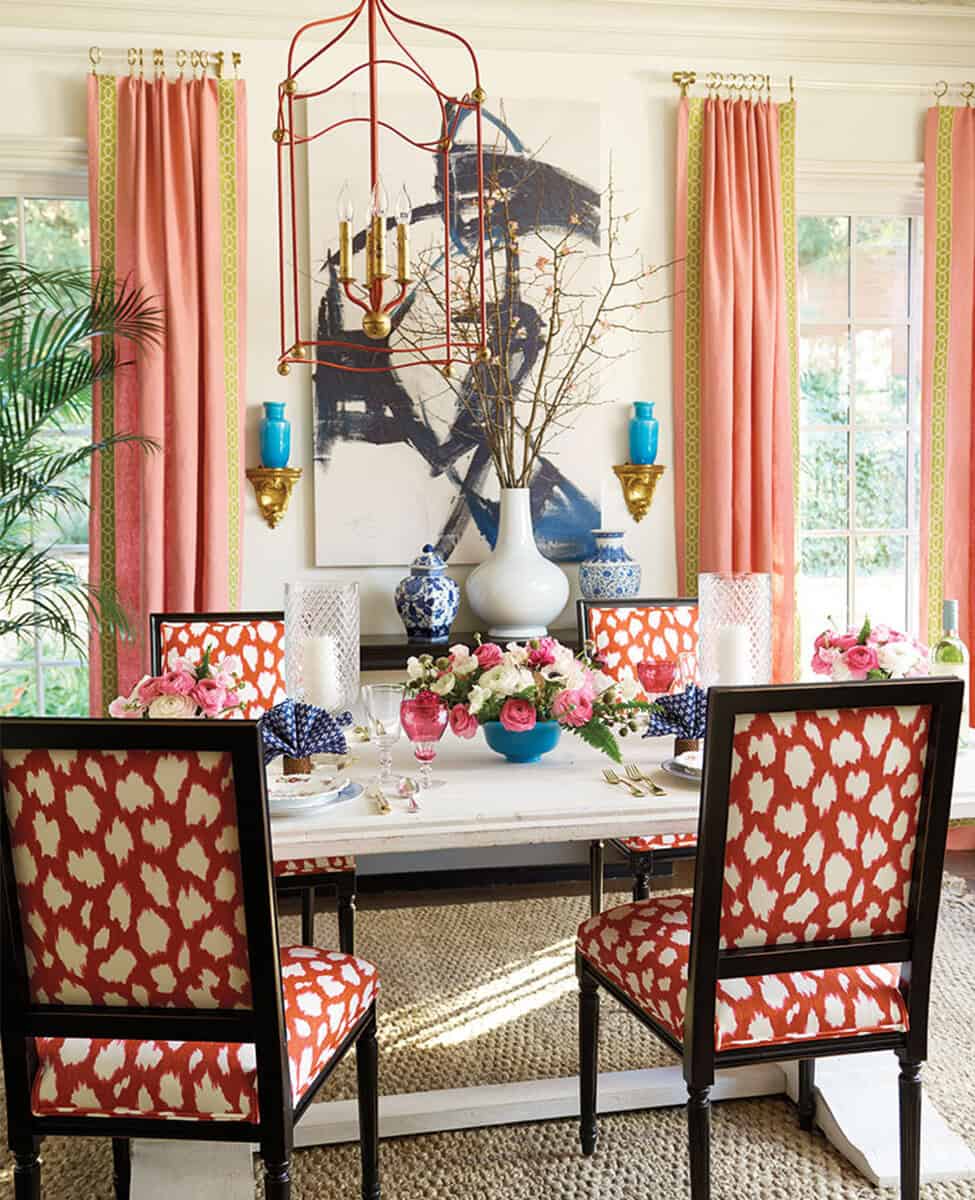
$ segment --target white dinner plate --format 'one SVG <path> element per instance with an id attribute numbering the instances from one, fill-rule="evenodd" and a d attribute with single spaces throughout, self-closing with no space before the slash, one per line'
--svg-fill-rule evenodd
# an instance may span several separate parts
<path id="1" fill-rule="evenodd" d="M 362 784 L 349 780 L 345 785 L 326 793 L 320 793 L 312 797 L 292 798 L 286 797 L 275 799 L 269 797 L 269 807 L 270 815 L 275 818 L 282 817 L 305 816 L 324 808 L 344 803 L 357 798 L 363 791 Z"/>
<path id="2" fill-rule="evenodd" d="M 700 783 L 702 779 L 702 770 L 681 761 L 677 758 L 669 758 L 662 762 L 661 766 L 664 771 L 671 775 L 684 781 Z"/>

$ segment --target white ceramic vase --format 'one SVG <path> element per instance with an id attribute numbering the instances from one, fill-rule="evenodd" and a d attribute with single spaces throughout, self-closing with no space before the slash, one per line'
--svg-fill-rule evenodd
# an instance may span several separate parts
<path id="1" fill-rule="evenodd" d="M 507 488 L 501 490 L 499 533 L 492 555 L 471 573 L 466 584 L 467 598 L 476 616 L 487 625 L 487 633 L 494 638 L 521 640 L 544 635 L 550 622 L 558 616 L 568 600 L 569 582 L 562 570 L 543 556 L 535 544 L 528 488 Z"/>

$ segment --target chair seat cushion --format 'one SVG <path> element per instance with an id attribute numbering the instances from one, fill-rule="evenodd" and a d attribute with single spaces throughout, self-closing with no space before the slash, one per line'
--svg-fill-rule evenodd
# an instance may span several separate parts
<path id="1" fill-rule="evenodd" d="M 259 1112 L 255 1046 L 248 1044 L 134 1041 L 68 1038 L 37 1038 L 38 1067 L 33 1083 L 31 1104 L 34 1115 L 119 1116 L 173 1119 L 258 1121 Z M 335 1054 L 338 1047 L 375 998 L 379 984 L 374 966 L 352 956 L 306 947 L 282 947 L 281 968 L 292 1096 L 296 1104 Z"/>
<path id="2" fill-rule="evenodd" d="M 357 869 L 354 856 L 328 856 L 315 858 L 304 858 L 292 860 L 280 860 L 274 862 L 274 875 L 279 878 L 295 876 L 353 872 Z"/>
<path id="3" fill-rule="evenodd" d="M 683 833 L 681 834 L 657 834 L 644 837 L 634 837 L 617 839 L 618 843 L 630 853 L 644 853 L 697 845 L 697 833 Z"/>
<path id="4" fill-rule="evenodd" d="M 877 966 L 800 972 L 718 981 L 716 994 L 715 1045 L 718 1050 L 907 1030 L 907 1008 L 898 987 L 899 969 L 894 966 Z M 692 896 L 670 896 L 629 903 L 599 914 L 579 926 L 577 947 L 582 956 L 679 1041 L 683 1038 L 692 911 Z"/>

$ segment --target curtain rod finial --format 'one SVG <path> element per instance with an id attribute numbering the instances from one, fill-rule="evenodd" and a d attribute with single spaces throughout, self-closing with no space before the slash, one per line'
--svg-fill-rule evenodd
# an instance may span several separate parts
<path id="1" fill-rule="evenodd" d="M 692 85 L 696 82 L 696 72 L 692 70 L 680 70 L 672 72 L 672 81 L 680 87 L 682 97 L 687 96 L 688 87 Z"/>

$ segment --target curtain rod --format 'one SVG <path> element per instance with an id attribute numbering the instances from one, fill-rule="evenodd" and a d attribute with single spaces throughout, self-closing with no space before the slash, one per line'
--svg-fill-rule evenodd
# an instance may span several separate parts
<path id="1" fill-rule="evenodd" d="M 151 52 L 153 69 L 157 77 L 166 73 L 166 54 L 170 53 L 181 78 L 188 63 L 192 72 L 200 71 L 204 76 L 211 67 L 217 79 L 223 79 L 226 55 L 223 50 L 212 51 L 204 49 L 167 51 L 162 48 L 153 48 Z M 142 47 L 129 47 L 124 51 L 131 75 L 143 75 L 147 54 Z M 90 46 L 88 55 L 93 74 L 97 75 L 99 66 L 103 60 L 104 53 L 122 55 L 123 49 L 111 49 L 105 52 L 99 46 Z M 242 59 L 241 52 L 233 51 L 230 56 L 236 78 Z"/>
<path id="2" fill-rule="evenodd" d="M 950 82 L 941 79 L 934 85 L 914 81 L 864 80 L 798 80 L 791 74 L 788 81 L 790 96 L 794 97 L 797 88 L 812 90 L 859 91 L 914 93 L 932 92 L 939 101 L 955 88 L 968 104 L 975 98 L 975 80 Z M 680 87 L 683 96 L 693 84 L 702 83 L 709 91 L 726 90 L 743 93 L 764 92 L 770 95 L 773 85 L 772 75 L 752 72 L 708 72 L 700 76 L 693 70 L 674 71 L 671 80 Z"/>

